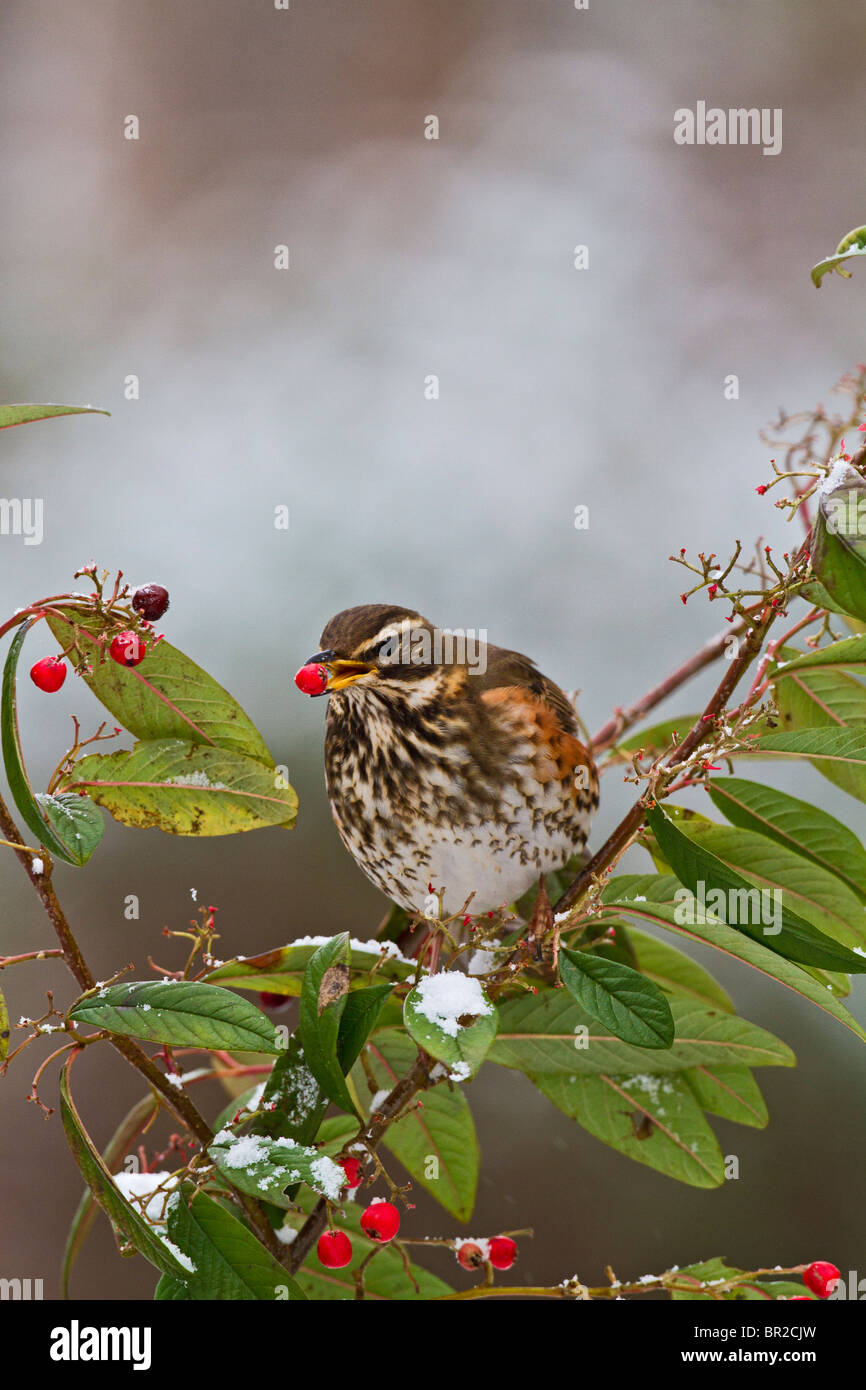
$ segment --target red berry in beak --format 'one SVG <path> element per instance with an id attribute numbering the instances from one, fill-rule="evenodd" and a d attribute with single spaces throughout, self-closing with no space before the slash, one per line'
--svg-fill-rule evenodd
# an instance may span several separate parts
<path id="1" fill-rule="evenodd" d="M 60 689 L 66 678 L 67 670 L 65 662 L 61 658 L 52 656 L 40 660 L 30 669 L 30 676 L 36 686 L 41 690 L 47 693 L 55 693 Z"/>
<path id="2" fill-rule="evenodd" d="M 302 667 L 295 675 L 295 685 L 304 693 L 313 696 L 322 694 L 326 690 L 328 679 L 328 674 L 325 668 L 321 665 L 313 663 Z"/>
<path id="3" fill-rule="evenodd" d="M 146 654 L 146 646 L 136 632 L 126 631 L 120 633 L 113 638 L 109 648 L 110 655 L 114 661 L 123 666 L 132 667 L 136 666 L 142 662 Z"/>

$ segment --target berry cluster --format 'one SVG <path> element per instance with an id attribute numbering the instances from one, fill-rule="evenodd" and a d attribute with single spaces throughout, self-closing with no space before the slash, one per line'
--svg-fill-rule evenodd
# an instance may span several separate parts
<path id="1" fill-rule="evenodd" d="M 146 625 L 159 620 L 169 608 L 169 593 L 163 586 L 156 584 L 147 584 L 136 589 L 132 596 L 131 603 Z M 118 664 L 129 668 L 138 666 L 144 659 L 148 647 L 138 633 L 130 629 L 116 633 L 109 646 L 109 655 Z M 63 657 L 53 656 L 38 660 L 30 670 L 30 676 L 37 688 L 47 693 L 56 693 L 65 682 L 67 670 Z"/>
<path id="2" fill-rule="evenodd" d="M 370 1204 L 362 1214 L 360 1225 L 365 1235 L 380 1244 L 385 1244 L 394 1239 L 400 1227 L 400 1217 L 396 1207 L 388 1201 L 377 1200 Z M 345 1267 L 350 1263 L 353 1253 L 352 1242 L 343 1230 L 327 1230 L 319 1239 L 317 1246 L 318 1257 L 323 1267 L 336 1269 Z M 351 1188 L 357 1187 L 361 1180 L 360 1162 L 352 1157 L 339 1160 L 347 1175 L 347 1185 Z"/>

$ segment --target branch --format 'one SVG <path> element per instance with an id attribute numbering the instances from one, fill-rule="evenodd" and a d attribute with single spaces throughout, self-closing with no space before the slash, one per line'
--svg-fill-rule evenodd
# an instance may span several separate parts
<path id="1" fill-rule="evenodd" d="M 554 905 L 554 913 L 564 913 L 579 900 L 602 872 L 614 865 L 629 846 L 642 823 L 648 808 L 669 779 L 665 774 L 671 767 L 681 765 L 707 736 L 707 728 L 725 708 L 731 694 L 749 666 L 761 650 L 765 636 L 777 615 L 777 611 L 771 608 L 756 625 L 749 629 L 741 650 L 731 662 L 728 670 L 708 703 L 702 716 L 697 720 L 684 740 L 670 755 L 653 793 L 643 793 L 597 852 Z"/>
<path id="2" fill-rule="evenodd" d="M 63 959 L 83 992 L 93 989 L 97 982 L 86 963 L 51 882 L 52 860 L 45 854 L 46 869 L 40 874 L 33 874 L 30 853 L 22 847 L 16 826 L 4 801 L 0 796 L 0 831 L 12 844 L 12 848 L 36 890 L 60 942 Z M 213 1132 L 195 1105 L 182 1088 L 176 1087 L 136 1042 L 121 1035 L 111 1035 L 109 1039 L 112 1045 L 147 1081 L 164 1103 L 189 1130 L 205 1149 L 213 1140 Z M 287 1256 L 286 1249 L 277 1239 L 261 1205 L 252 1198 L 238 1194 L 244 1208 L 271 1254 L 285 1264 Z"/>
<path id="3" fill-rule="evenodd" d="M 732 636 L 740 635 L 745 629 L 745 624 L 741 622 L 733 624 L 710 639 L 690 658 L 627 709 L 617 709 L 614 715 L 592 739 L 592 753 L 597 756 L 620 738 L 624 732 L 688 680 L 723 655 Z"/>

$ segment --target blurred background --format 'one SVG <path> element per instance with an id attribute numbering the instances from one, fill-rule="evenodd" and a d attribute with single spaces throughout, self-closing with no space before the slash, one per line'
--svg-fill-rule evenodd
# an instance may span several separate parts
<path id="1" fill-rule="evenodd" d="M 44 543 L 0 536 L 3 613 L 69 586 L 73 570 L 90 560 L 171 590 L 166 636 L 221 679 L 252 715 L 301 796 L 297 828 L 199 842 L 109 826 L 87 870 L 58 867 L 55 881 L 93 969 L 104 977 L 129 960 L 178 966 L 181 950 L 159 936 L 191 916 L 191 892 L 219 906 L 220 954 L 252 953 L 309 932 L 371 934 L 386 906 L 340 847 L 324 797 L 321 748 L 324 702 L 303 699 L 291 682 L 333 612 L 357 602 L 413 605 L 441 626 L 486 628 L 491 640 L 528 652 L 564 688 L 582 688 L 581 712 L 592 730 L 654 683 L 721 626 L 721 611 L 679 601 L 684 576 L 666 557 L 683 546 L 727 553 L 735 538 L 788 544 L 783 517 L 753 490 L 771 471 L 758 431 L 777 411 L 832 404 L 831 385 L 864 355 L 864 276 L 812 286 L 808 269 L 862 221 L 863 34 L 861 9 L 841 0 L 573 4 L 568 0 L 294 0 L 289 10 L 233 1 L 6 0 L 1 16 L 2 400 L 95 403 L 113 412 L 7 430 L 0 444 L 0 493 L 45 499 Z M 744 1268 L 822 1258 L 863 1271 L 863 1052 L 855 1037 L 791 994 L 707 951 L 701 955 L 746 1015 L 794 1047 L 800 1067 L 759 1072 L 772 1120 L 764 1133 L 714 1121 L 724 1152 L 739 1155 L 741 1178 L 709 1193 L 685 1187 L 613 1153 L 566 1119 L 517 1074 L 487 1066 L 469 1093 L 483 1145 L 483 1175 L 471 1231 L 533 1225 L 518 1275 L 528 1283 L 600 1279 L 608 1261 L 622 1278 L 722 1253 Z M 58 1120 L 25 1103 L 36 1046 L 3 1083 L 1 1275 L 44 1278 L 46 1296 L 57 1296 L 59 1255 L 81 1186 Z M 673 111 L 697 104 L 783 108 L 783 148 L 676 146 Z M 21 718 L 32 777 L 41 785 L 67 745 L 71 711 L 95 727 L 100 709 L 79 681 L 51 701 L 24 682 Z M 107 1049 L 77 1063 L 78 1104 L 101 1145 L 142 1087 Z M 156 1277 L 141 1258 L 120 1263 L 102 1218 L 72 1280 L 74 1294 L 111 1300 L 150 1295 Z M 2 951 L 53 945 L 36 898 L 9 852 L 2 864 Z M 11 969 L 2 978 L 12 1017 L 42 1014 L 47 985 L 67 1004 L 69 978 L 52 964 Z M 758 773 L 824 805 L 862 833 L 865 810 L 810 771 L 784 774 Z M 608 778 L 592 841 L 597 847 L 634 792 Z M 455 1224 L 421 1195 L 412 1222 L 418 1233 L 453 1231 Z M 672 712 L 690 712 L 714 682 L 711 674 L 673 700 Z M 124 920 L 124 897 L 140 896 L 140 921 Z M 33 659 L 53 649 L 41 630 L 31 639 Z M 574 529 L 575 506 L 590 507 L 589 529 Z M 574 246 L 589 247 L 589 269 L 574 269 Z M 275 269 L 275 246 L 289 246 L 290 269 Z M 290 507 L 289 531 L 274 528 L 277 506 Z M 138 116 L 140 139 L 123 138 L 127 116 Z M 739 399 L 724 398 L 727 375 L 739 377 Z M 439 140 L 425 139 L 427 116 L 439 117 Z M 139 378 L 139 399 L 125 399 L 127 377 Z M 450 1258 L 438 1271 L 466 1283 Z"/>

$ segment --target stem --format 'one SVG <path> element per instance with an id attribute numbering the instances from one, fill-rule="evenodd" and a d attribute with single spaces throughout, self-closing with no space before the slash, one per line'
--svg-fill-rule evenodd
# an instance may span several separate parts
<path id="1" fill-rule="evenodd" d="M 14 964 L 54 957 L 63 957 L 63 951 L 59 947 L 28 952 L 14 956 L 0 956 L 0 971 Z"/>

